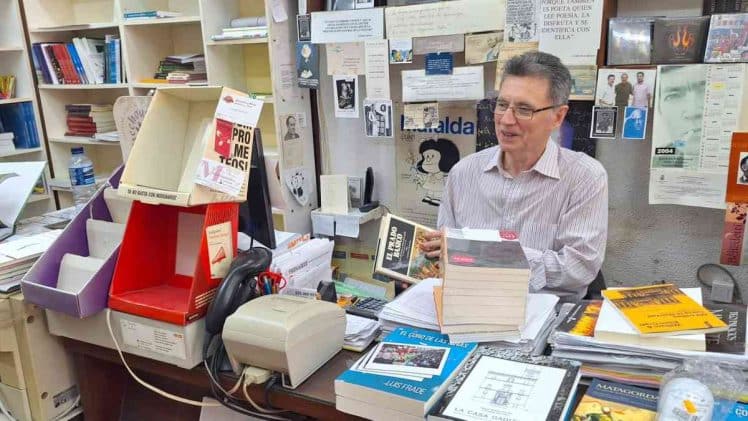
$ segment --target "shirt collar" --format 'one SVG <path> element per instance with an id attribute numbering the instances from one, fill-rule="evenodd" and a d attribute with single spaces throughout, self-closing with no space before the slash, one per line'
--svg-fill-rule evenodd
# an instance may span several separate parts
<path id="1" fill-rule="evenodd" d="M 535 171 L 546 176 L 557 179 L 560 178 L 558 163 L 559 148 L 553 140 L 549 138 L 545 151 L 530 171 Z M 495 168 L 500 171 L 504 171 L 500 164 L 501 163 L 502 153 L 500 146 L 496 146 L 496 151 L 483 170 L 485 172 L 491 171 Z"/>

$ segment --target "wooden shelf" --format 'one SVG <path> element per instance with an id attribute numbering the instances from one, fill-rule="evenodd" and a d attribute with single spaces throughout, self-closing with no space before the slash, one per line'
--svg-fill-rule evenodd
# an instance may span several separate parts
<path id="1" fill-rule="evenodd" d="M 17 103 L 28 102 L 32 101 L 32 98 L 28 97 L 17 97 L 19 98 L 1 99 L 0 100 L 0 105 Z"/>
<path id="2" fill-rule="evenodd" d="M 0 158 L 3 158 L 13 156 L 28 154 L 34 153 L 43 151 L 42 150 L 41 146 L 36 148 L 29 148 L 23 149 L 19 148 L 12 152 L 2 153 L 0 153 Z"/>
<path id="3" fill-rule="evenodd" d="M 20 52 L 24 51 L 23 47 L 21 46 L 0 46 L 0 52 Z"/>
<path id="4" fill-rule="evenodd" d="M 119 146 L 119 142 L 115 142 L 101 141 L 86 137 L 74 136 L 65 136 L 63 137 L 50 137 L 48 140 L 55 143 L 79 144 L 83 145 L 106 146 Z"/>
<path id="5" fill-rule="evenodd" d="M 33 33 L 56 32 L 74 31 L 89 30 L 101 29 L 118 28 L 118 24 L 114 22 L 108 22 L 104 23 L 93 23 L 87 24 L 65 25 L 51 27 L 47 27 L 29 28 L 29 32 Z"/>
<path id="6" fill-rule="evenodd" d="M 212 46 L 238 45 L 247 44 L 261 44 L 268 43 L 269 40 L 266 36 L 261 38 L 245 38 L 241 39 L 218 41 L 209 40 L 205 45 Z"/>
<path id="7" fill-rule="evenodd" d="M 51 198 L 49 194 L 32 194 L 27 201 L 27 203 L 32 203 L 50 199 Z"/>
<path id="8" fill-rule="evenodd" d="M 132 26 L 155 25 L 175 24 L 184 23 L 191 23 L 200 22 L 200 16 L 182 16 L 184 17 L 162 18 L 144 18 L 124 20 L 123 23 L 124 26 Z"/>
<path id="9" fill-rule="evenodd" d="M 38 84 L 39 89 L 56 90 L 85 90 L 108 89 L 126 89 L 130 86 L 127 84 L 113 84 L 108 84 Z"/>
<path id="10" fill-rule="evenodd" d="M 136 83 L 132 83 L 131 86 L 134 88 L 152 88 L 167 87 L 174 86 L 174 84 L 164 83 L 141 82 L 140 82 Z"/>

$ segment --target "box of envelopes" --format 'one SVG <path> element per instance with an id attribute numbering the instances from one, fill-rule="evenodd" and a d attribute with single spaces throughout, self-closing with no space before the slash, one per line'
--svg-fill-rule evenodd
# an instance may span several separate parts
<path id="1" fill-rule="evenodd" d="M 81 318 L 88 317 L 107 307 L 108 292 L 118 255 L 119 246 L 123 236 L 131 201 L 112 194 L 107 191 L 118 187 L 122 170 L 121 166 L 72 220 L 49 248 L 36 262 L 21 281 L 21 287 L 27 301 L 31 302 L 45 308 L 51 309 Z"/>
<path id="2" fill-rule="evenodd" d="M 263 102 L 252 98 L 241 92 L 222 87 L 158 88 L 148 109 L 128 158 L 126 167 L 122 177 L 119 194 L 145 203 L 184 206 L 226 202 L 240 202 L 245 200 L 248 183 L 254 130 Z"/>
<path id="3" fill-rule="evenodd" d="M 220 282 L 226 274 L 237 251 L 238 203 L 222 203 L 188 207 L 146 204 L 134 200 L 122 243 L 109 294 L 109 307 L 114 310 L 179 325 L 185 325 L 205 314 Z"/>

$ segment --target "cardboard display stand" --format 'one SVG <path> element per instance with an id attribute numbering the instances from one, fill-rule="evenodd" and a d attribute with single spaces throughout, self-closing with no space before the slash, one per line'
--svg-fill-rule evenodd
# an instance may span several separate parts
<path id="1" fill-rule="evenodd" d="M 179 325 L 184 325 L 204 315 L 215 294 L 217 287 L 237 252 L 238 203 L 223 203 L 186 207 L 147 204 L 135 201 L 131 211 L 111 285 L 109 297 L 109 307 L 114 310 Z"/>
<path id="2" fill-rule="evenodd" d="M 83 210 L 76 215 L 50 247 L 35 263 L 20 283 L 26 301 L 80 318 L 88 317 L 97 313 L 107 307 L 108 291 L 118 256 L 119 246 L 104 259 L 103 265 L 90 277 L 80 281 L 81 287 L 76 292 L 58 288 L 61 264 L 64 256 L 70 254 L 86 257 L 90 255 L 87 237 L 87 220 L 92 219 L 113 222 L 104 197 L 104 192 L 109 186 L 103 186 L 95 194 Z M 109 179 L 108 184 L 114 188 L 118 187 L 123 167 L 119 167 Z"/>

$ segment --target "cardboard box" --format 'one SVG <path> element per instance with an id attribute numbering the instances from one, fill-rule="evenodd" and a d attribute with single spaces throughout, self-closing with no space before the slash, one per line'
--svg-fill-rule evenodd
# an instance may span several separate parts
<path id="1" fill-rule="evenodd" d="M 121 246 L 109 293 L 109 307 L 114 310 L 175 324 L 184 325 L 205 315 L 208 305 L 214 298 L 216 290 L 237 252 L 238 203 L 224 203 L 187 207 L 147 204 L 134 201 Z"/>
<path id="2" fill-rule="evenodd" d="M 84 209 L 76 215 L 46 252 L 37 260 L 21 282 L 21 287 L 27 301 L 43 307 L 66 313 L 78 318 L 89 317 L 107 307 L 108 292 L 120 248 L 115 249 L 105 260 L 103 266 L 84 282 L 82 287 L 77 293 L 57 288 L 62 258 L 67 254 L 74 254 L 80 256 L 90 256 L 86 231 L 87 220 L 92 218 L 97 220 L 113 222 L 104 197 L 104 190 L 108 186 L 102 186 L 88 203 Z M 108 184 L 115 188 L 119 185 L 123 167 L 119 167 L 108 180 Z"/>
<path id="3" fill-rule="evenodd" d="M 186 206 L 226 202 L 240 202 L 245 201 L 249 175 L 254 128 L 262 103 L 241 92 L 222 87 L 158 88 L 151 102 L 129 156 L 118 193 L 123 196 L 147 203 Z"/>
<path id="4" fill-rule="evenodd" d="M 183 326 L 175 325 L 116 311 L 111 311 L 112 330 L 122 351 L 131 354 L 164 362 L 188 369 L 195 367 L 203 361 L 202 355 L 205 338 L 205 317 Z M 53 335 L 62 336 L 115 350 L 107 325 L 107 311 L 103 311 L 91 317 L 83 319 L 75 318 L 63 313 L 47 310 L 48 331 Z M 127 334 L 123 336 L 123 329 L 127 329 Z"/>

